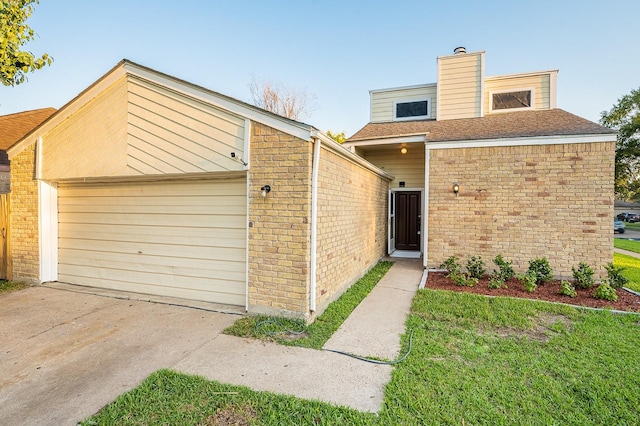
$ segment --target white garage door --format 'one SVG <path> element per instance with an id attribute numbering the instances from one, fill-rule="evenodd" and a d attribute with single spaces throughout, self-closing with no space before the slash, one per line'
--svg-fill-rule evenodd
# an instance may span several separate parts
<path id="1" fill-rule="evenodd" d="M 59 254 L 58 281 L 82 285 L 237 305 L 245 305 L 246 237 L 246 178 L 232 180 L 60 185 L 58 192 L 59 226 Z"/>

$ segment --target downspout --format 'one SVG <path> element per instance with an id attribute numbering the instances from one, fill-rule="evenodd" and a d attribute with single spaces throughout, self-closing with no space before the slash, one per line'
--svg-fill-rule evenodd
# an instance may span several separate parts
<path id="1" fill-rule="evenodd" d="M 317 260 L 317 253 L 316 249 L 317 233 L 318 201 L 317 203 L 318 193 L 318 173 L 320 162 L 320 157 L 321 141 L 319 137 L 312 136 L 314 143 L 314 147 L 312 169 L 311 216 L 310 271 L 310 312 L 316 312 L 316 282 Z"/>

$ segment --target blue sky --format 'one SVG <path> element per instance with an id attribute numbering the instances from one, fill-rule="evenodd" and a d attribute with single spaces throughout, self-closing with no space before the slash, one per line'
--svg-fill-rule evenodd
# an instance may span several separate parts
<path id="1" fill-rule="evenodd" d="M 601 111 L 610 109 L 617 99 L 640 86 L 640 56 L 636 50 L 640 40 L 640 0 L 478 1 L 339 1 L 329 0 L 267 1 L 185 0 L 179 1 L 113 0 L 41 0 L 28 23 L 40 37 L 26 47 L 35 54 L 46 52 L 55 57 L 52 66 L 28 75 L 29 82 L 15 87 L 0 86 L 0 115 L 50 106 L 61 107 L 124 58 L 236 98 L 249 102 L 251 77 L 279 81 L 315 95 L 315 110 L 302 120 L 322 130 L 345 131 L 349 137 L 369 121 L 369 90 L 374 89 L 436 82 L 436 57 L 451 54 L 456 46 L 465 46 L 468 51 L 486 51 L 486 76 L 559 68 L 558 107 L 597 122 Z"/>

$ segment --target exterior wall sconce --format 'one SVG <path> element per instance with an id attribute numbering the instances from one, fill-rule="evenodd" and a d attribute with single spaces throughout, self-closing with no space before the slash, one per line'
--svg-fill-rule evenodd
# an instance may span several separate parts
<path id="1" fill-rule="evenodd" d="M 401 153 L 402 154 L 406 154 L 408 151 L 406 147 L 402 147 L 400 151 Z"/>
<path id="2" fill-rule="evenodd" d="M 270 185 L 266 185 L 260 188 L 261 192 L 261 196 L 264 198 L 266 198 L 267 194 L 271 191 L 271 189 Z"/>
<path id="3" fill-rule="evenodd" d="M 453 191 L 456 197 L 457 195 L 458 197 L 459 191 L 459 185 L 458 183 L 454 183 L 453 186 Z"/>

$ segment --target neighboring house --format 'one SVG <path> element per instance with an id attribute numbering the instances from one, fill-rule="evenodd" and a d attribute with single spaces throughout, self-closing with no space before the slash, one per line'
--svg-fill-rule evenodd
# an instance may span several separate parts
<path id="1" fill-rule="evenodd" d="M 584 260 L 601 272 L 602 265 L 612 260 L 612 219 L 614 215 L 613 184 L 616 132 L 557 108 L 556 99 L 557 70 L 486 77 L 484 52 L 466 53 L 465 48 L 457 48 L 453 55 L 437 58 L 437 83 L 370 91 L 371 121 L 343 144 L 392 175 L 388 220 L 388 253 L 394 256 L 423 256 L 425 267 L 436 267 L 452 254 L 465 259 L 480 255 L 491 270 L 492 260 L 498 253 L 511 260 L 519 271 L 526 270 L 530 259 L 546 256 L 558 277 L 571 277 L 571 267 Z"/>
<path id="2" fill-rule="evenodd" d="M 10 192 L 10 165 L 6 150 L 23 137 L 30 131 L 45 120 L 56 111 L 53 107 L 40 109 L 0 116 L 0 193 L 6 193 Z"/>
<path id="3" fill-rule="evenodd" d="M 633 213 L 640 214 L 640 203 L 635 202 L 631 202 L 620 200 L 615 200 L 614 206 L 615 208 L 615 215 L 623 213 Z"/>
<path id="4" fill-rule="evenodd" d="M 311 319 L 386 254 L 387 195 L 391 176 L 336 143 L 312 126 L 290 120 L 245 103 L 125 60 L 115 67 L 9 149 L 13 172 L 11 178 L 13 278 L 39 283 L 51 281 L 244 306 L 249 313 L 267 313 Z"/>

